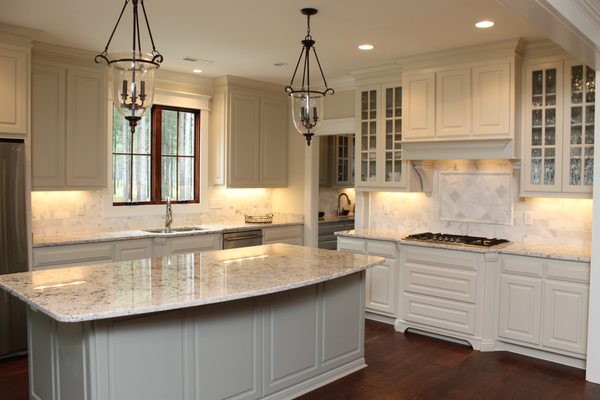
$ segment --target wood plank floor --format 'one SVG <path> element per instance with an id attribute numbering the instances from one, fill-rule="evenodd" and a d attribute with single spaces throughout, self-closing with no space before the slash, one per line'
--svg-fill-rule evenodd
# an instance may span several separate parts
<path id="1" fill-rule="evenodd" d="M 442 399 L 457 400 L 482 399 L 564 400 L 579 399 L 600 400 L 600 386 L 585 382 L 585 371 L 527 357 L 504 352 L 482 353 L 463 346 L 413 334 L 396 333 L 391 326 L 373 321 L 366 321 L 366 354 L 367 368 L 301 397 L 300 400 L 340 400 L 344 399 L 409 400 L 438 400 Z M 28 400 L 27 358 L 21 357 L 0 362 L 0 400 Z"/>

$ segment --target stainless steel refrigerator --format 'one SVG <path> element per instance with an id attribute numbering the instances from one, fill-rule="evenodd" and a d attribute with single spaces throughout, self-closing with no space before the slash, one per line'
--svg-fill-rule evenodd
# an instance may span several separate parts
<path id="1" fill-rule="evenodd" d="M 0 274 L 28 271 L 28 253 L 26 199 L 25 178 L 25 146 L 22 140 L 0 139 Z M 24 303 L 9 295 L 4 291 L 0 289 L 0 358 L 26 350 L 27 344 L 26 307 Z"/>

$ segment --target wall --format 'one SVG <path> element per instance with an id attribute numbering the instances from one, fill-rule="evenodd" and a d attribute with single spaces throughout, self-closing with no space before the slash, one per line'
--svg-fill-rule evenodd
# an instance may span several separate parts
<path id="1" fill-rule="evenodd" d="M 156 228 L 164 225 L 164 212 L 149 215 L 123 216 L 111 216 L 109 212 L 105 210 L 106 202 L 104 196 L 111 196 L 103 191 L 74 191 L 70 192 L 32 192 L 32 229 L 34 236 L 39 236 L 66 233 L 112 231 L 142 228 Z M 272 189 L 228 189 L 210 188 L 208 194 L 208 204 L 216 208 L 203 207 L 199 212 L 180 212 L 182 206 L 174 205 L 174 226 L 181 226 L 223 222 L 244 223 L 244 214 L 255 215 L 263 215 L 272 211 Z"/>
<path id="2" fill-rule="evenodd" d="M 343 91 L 336 91 L 334 95 L 324 97 L 324 101 L 323 108 L 325 119 L 351 118 L 355 116 L 355 90 L 345 90 Z"/>
<path id="3" fill-rule="evenodd" d="M 509 209 L 513 212 L 508 224 L 484 222 L 472 222 L 445 220 L 441 219 L 446 189 L 440 185 L 446 173 L 466 174 L 476 178 L 486 177 L 487 187 L 475 187 L 467 185 L 458 188 L 457 192 L 467 198 L 470 192 L 474 193 L 471 199 L 473 206 L 481 209 L 484 216 L 486 210 L 492 215 L 504 206 L 487 200 L 484 193 L 503 183 L 512 172 L 511 164 L 507 161 L 437 161 L 434 166 L 434 186 L 432 194 L 428 196 L 422 193 L 389 193 L 379 192 L 370 194 L 369 226 L 373 228 L 411 233 L 427 231 L 504 238 L 517 242 L 591 247 L 592 201 L 588 199 L 560 199 L 538 198 L 519 199 L 515 178 L 509 177 L 510 192 L 507 196 Z M 529 225 L 523 223 L 527 212 L 532 213 L 533 223 Z M 491 197 L 499 197 L 498 193 L 491 193 Z"/>

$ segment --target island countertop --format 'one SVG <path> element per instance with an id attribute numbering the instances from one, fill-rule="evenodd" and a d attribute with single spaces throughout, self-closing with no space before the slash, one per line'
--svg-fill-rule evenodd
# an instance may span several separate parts
<path id="1" fill-rule="evenodd" d="M 383 262 L 383 258 L 282 244 L 267 245 L 202 253 L 191 253 L 176 256 L 27 272 L 0 276 L 0 287 L 43 313 L 60 322 L 78 322 L 118 317 L 191 307 L 268 294 L 319 283 L 364 270 Z"/>

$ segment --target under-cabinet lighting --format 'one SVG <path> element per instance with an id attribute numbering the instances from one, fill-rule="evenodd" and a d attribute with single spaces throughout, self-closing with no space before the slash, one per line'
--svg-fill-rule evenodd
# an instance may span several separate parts
<path id="1" fill-rule="evenodd" d="M 37 286 L 32 289 L 37 290 L 42 290 L 52 288 L 59 288 L 63 287 L 80 285 L 88 282 L 84 281 L 74 281 L 76 282 L 63 283 L 41 286 Z"/>
<path id="2" fill-rule="evenodd" d="M 483 20 L 476 23 L 475 26 L 480 29 L 485 29 L 493 27 L 495 24 L 496 23 L 490 20 Z"/>
<path id="3" fill-rule="evenodd" d="M 362 44 L 358 46 L 358 49 L 363 50 L 370 50 L 374 49 L 374 46 L 371 44 Z"/>

